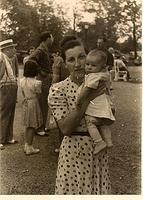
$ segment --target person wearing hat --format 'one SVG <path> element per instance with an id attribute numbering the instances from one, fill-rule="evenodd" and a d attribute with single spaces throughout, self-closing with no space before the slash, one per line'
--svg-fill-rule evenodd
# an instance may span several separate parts
<path id="1" fill-rule="evenodd" d="M 40 44 L 34 52 L 30 55 L 29 60 L 33 60 L 36 61 L 39 66 L 39 73 L 37 79 L 42 81 L 42 91 L 40 95 L 39 102 L 43 117 L 43 126 L 39 129 L 37 130 L 37 134 L 41 135 L 42 136 L 46 134 L 45 132 L 46 128 L 46 124 L 48 113 L 48 104 L 47 100 L 49 92 L 49 89 L 51 85 L 52 79 L 52 64 L 50 58 L 50 53 L 49 53 L 51 46 L 52 48 L 53 40 L 54 40 L 52 35 L 48 32 L 47 31 L 40 34 Z"/>
<path id="2" fill-rule="evenodd" d="M 11 61 L 11 60 L 15 55 L 16 51 L 15 48 L 16 44 L 14 44 L 12 39 L 7 39 L 9 40 L 1 41 L 0 44 L 0 149 L 3 149 L 5 144 L 9 143 L 10 144 L 16 144 L 14 143 L 18 142 L 13 139 L 13 127 L 15 111 L 16 102 L 17 94 L 17 90 L 18 88 L 16 78 L 13 72 Z"/>

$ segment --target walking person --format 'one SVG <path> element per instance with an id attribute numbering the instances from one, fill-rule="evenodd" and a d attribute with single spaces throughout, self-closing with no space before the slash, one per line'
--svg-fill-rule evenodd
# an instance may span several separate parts
<path id="1" fill-rule="evenodd" d="M 49 88 L 50 88 L 52 80 L 52 64 L 51 64 L 49 52 L 52 45 L 54 39 L 53 38 L 52 34 L 51 34 L 48 32 L 42 32 L 40 38 L 40 44 L 37 48 L 32 54 L 29 58 L 29 59 L 34 61 L 38 64 L 39 68 L 40 69 L 38 74 L 37 79 L 42 81 L 42 91 L 40 95 L 39 102 L 43 117 L 43 125 L 40 127 L 38 132 L 36 133 L 42 136 L 46 134 L 45 132 L 47 116 L 48 116 L 48 104 L 47 100 L 49 92 Z"/>
<path id="2" fill-rule="evenodd" d="M 33 147 L 33 143 L 34 135 L 36 132 L 36 131 L 43 123 L 42 115 L 39 103 L 39 95 L 41 92 L 41 87 L 42 83 L 40 80 L 36 80 L 36 76 L 38 75 L 38 66 L 36 62 L 29 60 L 25 63 L 24 68 L 24 76 L 20 81 L 20 85 L 22 90 L 23 98 L 24 96 L 23 107 L 23 122 L 26 130 L 25 131 L 25 141 L 24 152 L 28 155 L 36 154 L 40 152 L 40 150 Z"/>
<path id="3" fill-rule="evenodd" d="M 64 136 L 61 145 L 59 155 L 55 191 L 55 195 L 84 195 L 97 194 L 95 195 L 104 194 L 111 194 L 111 187 L 109 171 L 108 160 L 108 153 L 107 148 L 104 149 L 97 154 L 93 154 L 94 149 L 94 145 L 93 141 L 88 132 L 84 117 L 85 111 L 90 101 L 96 97 L 104 93 L 105 84 L 101 84 L 97 89 L 95 94 L 89 98 L 82 102 L 81 108 L 76 108 L 76 101 L 77 91 L 84 79 L 85 71 L 85 65 L 86 57 L 85 50 L 82 43 L 73 36 L 66 36 L 61 43 L 62 51 L 62 56 L 65 62 L 66 66 L 70 73 L 70 76 L 63 81 L 52 85 L 50 89 L 49 96 L 49 105 L 53 113 L 53 115 L 61 132 Z"/>
<path id="4" fill-rule="evenodd" d="M 15 112 L 16 101 L 17 95 L 17 90 L 18 88 L 16 78 L 14 74 L 12 69 L 11 60 L 15 55 L 16 51 L 15 48 L 16 44 L 14 44 L 12 39 L 8 39 L 1 42 L 0 43 L 0 149 L 3 149 L 5 144 L 14 144 L 18 142 L 13 138 L 13 127 Z"/>

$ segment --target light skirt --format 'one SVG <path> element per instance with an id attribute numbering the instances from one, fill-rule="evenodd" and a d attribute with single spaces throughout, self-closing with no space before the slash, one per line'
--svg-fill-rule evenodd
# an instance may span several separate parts
<path id="1" fill-rule="evenodd" d="M 37 98 L 33 98 L 35 99 L 25 100 L 23 103 L 23 122 L 25 127 L 32 127 L 36 129 L 40 127 L 41 125 L 42 127 L 43 122 L 41 110 L 39 104 L 39 102 Z"/>

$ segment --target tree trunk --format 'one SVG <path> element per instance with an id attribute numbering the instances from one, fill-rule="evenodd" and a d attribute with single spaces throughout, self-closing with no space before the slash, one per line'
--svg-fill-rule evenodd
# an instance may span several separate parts
<path id="1" fill-rule="evenodd" d="M 137 57 L 137 45 L 136 32 L 136 28 L 135 21 L 133 21 L 133 41 L 134 55 L 134 59 L 138 58 Z"/>

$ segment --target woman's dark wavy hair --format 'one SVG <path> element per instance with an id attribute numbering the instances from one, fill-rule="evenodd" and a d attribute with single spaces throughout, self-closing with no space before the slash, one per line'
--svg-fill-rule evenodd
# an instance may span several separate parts
<path id="1" fill-rule="evenodd" d="M 23 76 L 26 77 L 32 78 L 38 75 L 39 66 L 35 61 L 29 60 L 25 63 L 24 67 L 24 71 Z"/>
<path id="2" fill-rule="evenodd" d="M 64 37 L 60 44 L 61 52 L 61 56 L 65 62 L 65 57 L 66 59 L 65 55 L 65 51 L 71 48 L 74 48 L 76 46 L 81 46 L 82 44 L 78 39 L 76 36 L 72 35 L 68 35 Z"/>
<path id="3" fill-rule="evenodd" d="M 42 32 L 39 39 L 40 41 L 40 43 L 47 40 L 47 38 L 51 38 L 50 32 L 46 31 L 44 32 Z"/>

